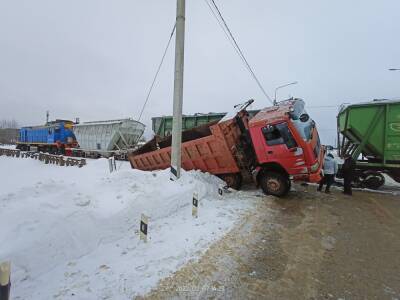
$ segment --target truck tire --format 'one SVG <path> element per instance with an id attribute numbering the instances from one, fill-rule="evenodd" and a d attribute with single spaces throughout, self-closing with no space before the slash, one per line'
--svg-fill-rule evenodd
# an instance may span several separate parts
<path id="1" fill-rule="evenodd" d="M 219 177 L 226 182 L 227 186 L 236 190 L 240 190 L 242 183 L 242 178 L 241 174 L 238 174 L 233 173 L 229 174 L 224 174 Z"/>
<path id="2" fill-rule="evenodd" d="M 263 174 L 262 174 L 260 178 L 260 182 L 259 182 L 264 193 L 268 195 L 273 195 L 279 197 L 285 196 L 289 191 L 290 189 L 290 181 L 286 175 L 278 172 L 268 171 Z"/>

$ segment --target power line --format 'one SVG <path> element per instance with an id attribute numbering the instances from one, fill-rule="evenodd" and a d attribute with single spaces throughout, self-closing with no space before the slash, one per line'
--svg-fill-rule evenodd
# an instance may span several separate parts
<path id="1" fill-rule="evenodd" d="M 273 103 L 272 99 L 270 97 L 266 92 L 250 65 L 243 53 L 232 33 L 221 13 L 220 9 L 219 9 L 214 0 L 211 0 L 212 6 L 215 8 L 213 9 L 207 0 L 205 0 L 211 11 L 218 21 L 218 22 L 223 29 L 224 32 L 228 37 L 231 42 L 232 46 L 236 49 L 235 50 L 243 62 L 253 78 L 256 82 L 262 92 L 271 103 Z M 219 14 L 217 15 L 215 14 L 215 10 Z"/>
<path id="2" fill-rule="evenodd" d="M 342 105 L 327 105 L 325 106 L 307 106 L 307 110 L 309 108 L 337 108 L 341 106 Z"/>
<path id="3" fill-rule="evenodd" d="M 141 117 L 149 99 L 154 86 L 157 78 L 160 71 L 165 58 L 169 47 L 176 28 L 176 23 L 175 23 L 172 30 L 171 34 L 166 47 L 163 54 L 161 61 L 158 67 L 155 75 L 149 90 L 145 101 L 142 108 L 139 116 L 138 121 L 140 121 Z"/>
<path id="4" fill-rule="evenodd" d="M 216 20 L 218 24 L 224 33 L 225 36 L 228 41 L 229 41 L 236 52 L 245 65 L 246 69 L 250 72 L 250 71 L 244 61 L 238 50 L 229 35 L 229 34 L 224 26 L 222 22 L 212 7 L 208 0 L 204 0 L 204 1 L 207 5 L 209 7 L 210 11 Z"/>

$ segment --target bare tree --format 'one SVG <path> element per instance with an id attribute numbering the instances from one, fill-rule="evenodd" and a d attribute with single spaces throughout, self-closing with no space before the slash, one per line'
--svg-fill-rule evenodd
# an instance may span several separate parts
<path id="1" fill-rule="evenodd" d="M 0 128 L 5 129 L 14 129 L 18 128 L 18 124 L 16 120 L 14 119 L 3 119 L 1 120 L 0 121 Z"/>

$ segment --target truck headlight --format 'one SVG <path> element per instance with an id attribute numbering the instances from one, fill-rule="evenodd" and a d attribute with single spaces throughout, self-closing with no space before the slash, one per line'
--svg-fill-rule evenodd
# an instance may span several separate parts
<path id="1" fill-rule="evenodd" d="M 313 173 L 317 171 L 319 167 L 319 165 L 320 165 L 318 161 L 316 163 L 312 165 L 310 169 L 311 169 L 311 173 L 312 171 Z"/>

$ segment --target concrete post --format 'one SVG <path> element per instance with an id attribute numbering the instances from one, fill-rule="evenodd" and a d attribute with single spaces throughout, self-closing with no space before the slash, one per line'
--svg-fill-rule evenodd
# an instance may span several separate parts
<path id="1" fill-rule="evenodd" d="M 183 84 L 184 62 L 184 49 L 185 27 L 185 0 L 177 0 L 176 30 L 175 62 L 174 96 L 173 107 L 173 119 L 172 138 L 171 161 L 171 172 L 170 176 L 171 180 L 175 180 L 180 177 L 181 161 L 181 149 L 182 127 L 182 116 L 183 94 Z"/>

